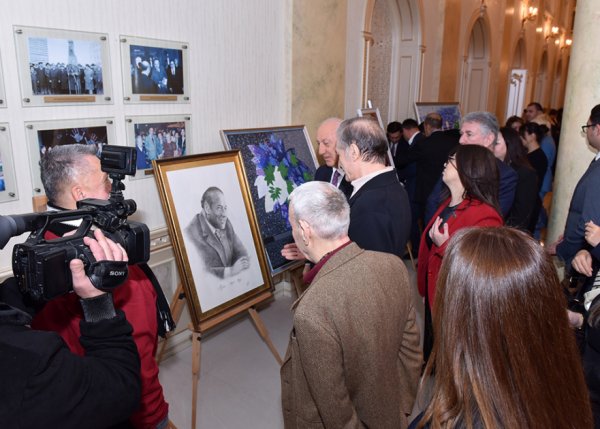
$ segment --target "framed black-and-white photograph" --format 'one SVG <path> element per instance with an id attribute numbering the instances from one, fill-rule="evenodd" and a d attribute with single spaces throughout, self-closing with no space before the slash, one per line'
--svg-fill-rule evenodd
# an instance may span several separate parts
<path id="1" fill-rule="evenodd" d="M 104 33 L 95 33 L 22 26 L 14 26 L 16 49 L 23 106 L 41 106 L 88 103 L 93 104 L 112 104 L 112 89 L 108 35 Z"/>
<path id="2" fill-rule="evenodd" d="M 239 149 L 241 152 L 264 244 L 266 249 L 272 275 L 279 273 L 292 265 L 296 265 L 296 261 L 288 261 L 281 254 L 281 250 L 285 244 L 293 242 L 288 216 L 288 196 L 298 185 L 313 180 L 317 165 L 316 157 L 305 126 L 295 126 L 233 130 L 222 130 L 221 134 L 226 149 Z"/>
<path id="3" fill-rule="evenodd" d="M 202 331 L 224 319 L 248 308 L 247 304 L 271 295 L 271 281 L 241 156 L 239 151 L 230 151 L 154 161 L 157 184 L 175 253 L 195 328 Z"/>
<path id="4" fill-rule="evenodd" d="M 188 52 L 188 44 L 184 42 L 177 42 L 120 35 L 121 49 L 124 103 L 162 102 L 171 103 L 190 103 L 190 88 Z"/>
<path id="5" fill-rule="evenodd" d="M 0 123 L 0 203 L 9 201 L 13 201 L 18 199 L 17 189 L 15 177 L 14 163 L 12 153 L 9 127 L 8 123 Z"/>
<path id="6" fill-rule="evenodd" d="M 126 129 L 128 146 L 136 146 L 137 158 L 137 170 L 135 178 L 151 177 L 153 173 L 152 166 L 152 160 L 175 158 L 188 155 L 190 150 L 191 122 L 191 115 L 131 116 L 126 118 Z"/>
<path id="7" fill-rule="evenodd" d="M 44 191 L 40 176 L 39 161 L 46 152 L 51 151 L 54 146 L 73 144 L 92 144 L 96 146 L 99 154 L 103 145 L 116 143 L 113 118 L 90 118 L 88 119 L 78 119 L 55 121 L 48 121 L 26 122 L 25 126 L 31 170 L 34 195 L 43 195 Z"/>
<path id="8" fill-rule="evenodd" d="M 415 102 L 415 109 L 417 116 L 417 120 L 420 124 L 429 113 L 437 112 L 442 116 L 442 130 L 455 129 L 459 129 L 461 117 L 460 107 L 458 102 Z"/>

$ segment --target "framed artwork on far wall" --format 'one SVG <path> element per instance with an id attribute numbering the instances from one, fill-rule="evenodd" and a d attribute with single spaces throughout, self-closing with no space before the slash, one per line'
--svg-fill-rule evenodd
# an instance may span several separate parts
<path id="1" fill-rule="evenodd" d="M 230 151 L 159 160 L 154 161 L 155 176 L 180 275 L 190 307 L 190 311 L 195 329 L 201 332 L 271 296 L 272 285 L 264 250 L 241 156 L 239 151 Z"/>
<path id="2" fill-rule="evenodd" d="M 18 196 L 15 175 L 14 163 L 12 153 L 9 127 L 8 123 L 0 123 L 0 203 L 17 200 Z"/>
<path id="3" fill-rule="evenodd" d="M 14 33 L 23 106 L 46 106 L 72 104 L 113 104 L 108 34 L 21 26 L 13 26 Z"/>
<path id="4" fill-rule="evenodd" d="M 297 265 L 297 261 L 287 261 L 280 253 L 284 245 L 293 242 L 291 227 L 288 220 L 288 196 L 298 185 L 313 180 L 317 165 L 316 157 L 305 126 L 295 126 L 233 130 L 222 130 L 221 135 L 226 149 L 240 149 L 264 245 L 266 250 L 271 272 L 274 275 L 292 266 Z"/>
<path id="5" fill-rule="evenodd" d="M 89 118 L 87 119 L 74 119 L 54 121 L 25 122 L 25 126 L 31 173 L 34 197 L 45 194 L 41 180 L 39 162 L 42 157 L 55 146 L 73 144 L 88 144 L 95 145 L 99 154 L 103 145 L 116 143 L 113 118 Z"/>
<path id="6" fill-rule="evenodd" d="M 137 169 L 135 178 L 151 177 L 153 173 L 152 164 L 153 160 L 173 158 L 189 155 L 191 130 L 191 115 L 130 116 L 126 117 L 127 145 L 136 147 L 137 157 L 136 165 Z"/>
<path id="7" fill-rule="evenodd" d="M 439 113 L 442 117 L 442 130 L 453 129 L 459 129 L 461 117 L 460 107 L 458 102 L 415 102 L 415 109 L 417 117 L 417 121 L 420 123 L 424 121 L 425 117 L 430 113 L 435 112 Z"/>
<path id="8" fill-rule="evenodd" d="M 169 41 L 120 35 L 121 46 L 122 72 L 124 99 L 124 103 L 190 103 L 190 87 L 188 50 L 188 44 L 184 42 Z"/>

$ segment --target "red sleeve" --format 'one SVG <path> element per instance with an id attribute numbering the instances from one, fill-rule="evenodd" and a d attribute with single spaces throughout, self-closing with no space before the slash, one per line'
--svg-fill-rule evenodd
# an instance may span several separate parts
<path id="1" fill-rule="evenodd" d="M 147 428 L 154 427 L 168 415 L 168 405 L 165 401 L 162 388 L 158 378 L 159 369 L 154 357 L 157 345 L 156 293 L 152 284 L 139 267 L 132 265 L 129 269 L 128 280 L 114 291 L 113 295 L 115 308 L 122 309 L 133 328 L 133 338 L 139 353 L 141 364 L 142 397 L 139 409 L 131 417 L 131 423 L 137 428 Z M 71 351 L 79 355 L 84 355 L 84 350 L 79 341 L 80 335 L 79 323 L 83 316 L 77 296 L 72 293 L 57 298 L 46 304 L 42 311 L 37 314 L 32 323 L 32 328 L 42 330 L 57 332 L 67 344 Z"/>

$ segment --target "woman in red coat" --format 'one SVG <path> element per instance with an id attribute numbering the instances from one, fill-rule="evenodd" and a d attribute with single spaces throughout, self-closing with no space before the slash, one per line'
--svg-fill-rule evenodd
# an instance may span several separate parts
<path id="1" fill-rule="evenodd" d="M 501 226 L 503 222 L 499 208 L 498 199 L 499 177 L 497 161 L 492 152 L 483 146 L 473 145 L 462 145 L 448 158 L 442 176 L 445 187 L 445 198 L 423 232 L 419 251 L 417 280 L 419 292 L 425 299 L 424 357 L 427 361 L 433 342 L 431 324 L 431 309 L 434 303 L 436 282 L 448 240 L 457 231 L 463 228 L 477 226 Z"/>

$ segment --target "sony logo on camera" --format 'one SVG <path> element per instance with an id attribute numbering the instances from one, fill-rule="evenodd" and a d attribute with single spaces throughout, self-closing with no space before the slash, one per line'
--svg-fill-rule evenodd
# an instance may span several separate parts
<path id="1" fill-rule="evenodd" d="M 115 276 L 119 277 L 128 275 L 127 274 L 127 271 L 110 271 L 109 274 L 111 276 Z"/>

